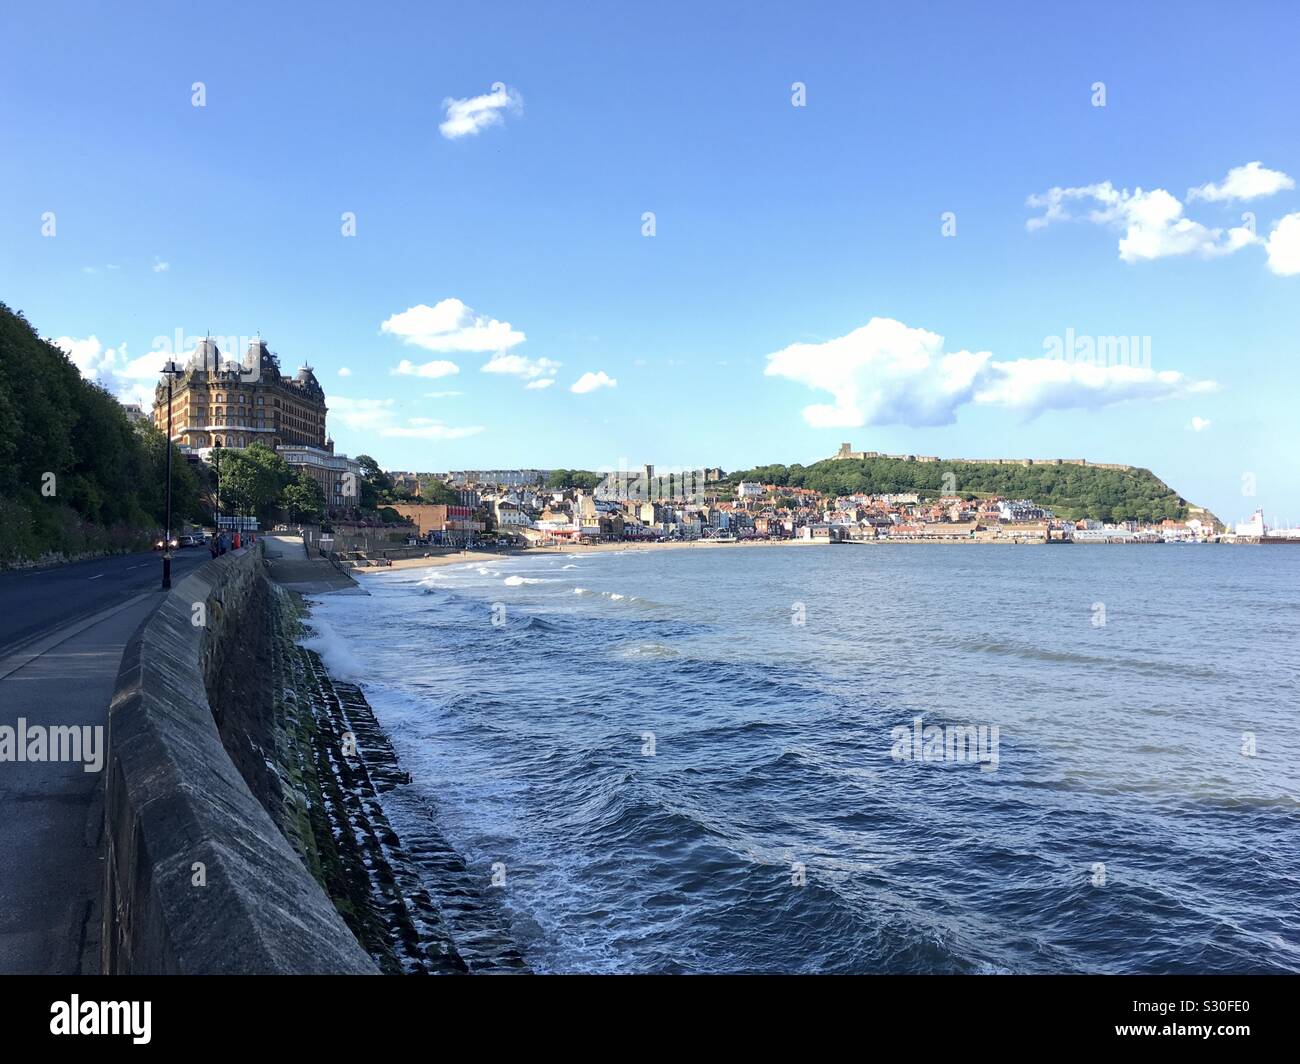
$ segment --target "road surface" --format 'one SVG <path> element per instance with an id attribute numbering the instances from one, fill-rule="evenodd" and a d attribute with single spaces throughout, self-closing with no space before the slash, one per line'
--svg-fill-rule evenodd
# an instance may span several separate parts
<path id="1" fill-rule="evenodd" d="M 161 555 L 150 553 L 115 557 L 40 570 L 0 573 L 0 726 L 16 728 L 21 717 L 28 727 L 104 726 L 124 647 L 137 627 L 161 603 Z M 85 772 L 82 762 L 0 762 L 0 973 L 76 974 L 97 972 L 102 879 L 102 772 Z M 177 583 L 210 557 L 205 547 L 173 552 L 173 583 Z"/>

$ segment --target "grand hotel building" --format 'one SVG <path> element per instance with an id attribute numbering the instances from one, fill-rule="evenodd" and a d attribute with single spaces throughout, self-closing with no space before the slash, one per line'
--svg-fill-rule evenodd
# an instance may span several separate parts
<path id="1" fill-rule="evenodd" d="M 241 449 L 259 441 L 279 452 L 296 469 L 306 470 L 322 487 L 328 508 L 335 513 L 355 508 L 360 465 L 346 456 L 334 454 L 334 443 L 326 434 L 326 406 L 324 392 L 310 367 L 304 366 L 291 378 L 281 374 L 278 358 L 261 339 L 252 341 L 242 362 L 223 361 L 215 341 L 203 340 L 172 385 L 171 414 L 172 441 L 209 459 L 213 448 Z M 165 378 L 157 384 L 152 414 L 155 426 L 166 434 L 168 422 L 168 386 Z"/>

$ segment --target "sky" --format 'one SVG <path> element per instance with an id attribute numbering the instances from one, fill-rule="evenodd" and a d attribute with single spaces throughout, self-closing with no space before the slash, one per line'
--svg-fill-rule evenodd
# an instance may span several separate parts
<path id="1" fill-rule="evenodd" d="M 209 332 L 234 356 L 260 333 L 290 373 L 308 362 L 326 390 L 336 448 L 394 469 L 696 467 L 816 461 L 839 447 L 951 457 L 1065 457 L 1142 465 L 1229 523 L 1262 506 L 1271 525 L 1300 522 L 1295 405 L 1300 389 L 1300 99 L 1293 67 L 1300 9 L 1285 3 L 1155 6 L 1100 3 L 1050 12 L 1044 4 L 624 3 L 129 4 L 10 1 L 0 13 L 6 56 L 0 79 L 0 297 L 120 397 L 148 400 L 159 365 Z"/>

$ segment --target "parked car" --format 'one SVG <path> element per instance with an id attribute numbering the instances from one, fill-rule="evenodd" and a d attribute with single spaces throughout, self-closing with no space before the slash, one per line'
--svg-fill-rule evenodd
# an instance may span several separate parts
<path id="1" fill-rule="evenodd" d="M 201 534 L 182 534 L 178 540 L 178 548 L 185 548 L 198 547 L 203 545 L 205 541 Z"/>

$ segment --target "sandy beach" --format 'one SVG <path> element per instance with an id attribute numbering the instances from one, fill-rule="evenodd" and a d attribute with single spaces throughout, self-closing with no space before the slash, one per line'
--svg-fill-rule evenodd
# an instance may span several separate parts
<path id="1" fill-rule="evenodd" d="M 492 552 L 476 551 L 452 551 L 432 553 L 428 556 L 392 560 L 390 565 L 349 569 L 352 574 L 363 575 L 406 569 L 438 567 L 449 565 L 495 562 L 504 558 L 564 555 L 609 552 L 634 552 L 691 549 L 697 550 L 750 549 L 766 547 L 827 546 L 827 540 L 758 540 L 727 542 L 719 542 L 708 540 L 695 540 L 658 543 L 615 542 L 584 545 L 561 545 Z"/>

